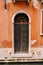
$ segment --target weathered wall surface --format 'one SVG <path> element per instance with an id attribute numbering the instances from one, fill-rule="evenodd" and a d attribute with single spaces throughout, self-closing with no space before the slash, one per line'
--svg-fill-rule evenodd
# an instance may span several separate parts
<path id="1" fill-rule="evenodd" d="M 8 47 L 6 48 L 11 47 L 11 43 L 8 39 L 8 20 L 9 22 L 8 17 L 8 11 L 6 9 L 5 11 L 4 4 L 3 0 L 0 0 L 0 48 L 3 48 Z"/>
<path id="2" fill-rule="evenodd" d="M 0 47 L 4 47 L 4 48 L 8 47 L 12 47 L 12 16 L 17 12 L 20 10 L 22 10 L 26 12 L 30 15 L 31 19 L 31 39 L 33 40 L 37 40 L 36 43 L 33 44 L 32 47 L 43 47 L 43 35 L 41 38 L 40 33 L 40 3 L 38 9 L 35 9 L 32 4 L 33 3 L 29 3 L 29 4 L 24 2 L 20 3 L 19 2 L 14 4 L 15 3 L 8 3 L 7 5 L 7 9 L 5 11 L 3 0 L 2 1 L 0 0 Z"/>
<path id="3" fill-rule="evenodd" d="M 19 11 L 22 10 L 28 13 L 30 15 L 31 18 L 31 40 L 36 40 L 36 42 L 34 44 L 31 44 L 31 48 L 33 49 L 31 51 L 34 55 L 33 55 L 32 59 L 37 59 L 38 58 L 38 59 L 43 59 L 43 53 L 42 50 L 43 50 L 43 36 L 42 37 L 40 36 L 40 9 L 41 9 L 40 2 L 38 7 L 38 9 L 35 9 L 33 6 L 32 3 L 29 3 L 30 4 L 24 2 L 20 3 L 18 2 L 18 3 L 12 3 L 11 2 L 7 4 L 7 9 L 4 8 L 4 3 L 3 3 L 3 0 L 0 0 L 0 48 L 2 49 L 0 50 L 0 58 L 2 58 L 1 56 L 3 56 L 4 58 L 5 54 L 9 57 L 10 57 L 9 54 L 7 54 L 9 52 L 9 50 L 11 50 L 11 49 L 9 49 L 7 50 L 7 49 L 4 49 L 4 51 L 3 51 L 3 48 L 12 48 L 12 18 L 15 13 Z M 3 52 L 3 54 L 2 53 Z M 4 53 L 4 52 L 6 52 Z M 12 51 L 11 51 L 12 52 Z M 1 54 L 2 54 L 2 55 Z M 29 59 L 30 59 L 30 58 Z"/>
<path id="4" fill-rule="evenodd" d="M 13 4 L 15 3 L 9 3 L 7 6 L 8 18 L 8 40 L 11 41 L 12 41 L 12 16 L 17 12 L 20 10 L 23 10 L 29 14 L 31 18 L 31 39 L 33 40 L 37 40 L 36 43 L 33 44 L 32 47 L 42 47 L 43 45 L 43 35 L 41 38 L 40 33 L 40 5 L 39 3 L 39 8 L 37 9 L 34 8 L 32 4 L 33 3 L 27 4 L 23 2 L 21 3 L 18 2 L 18 3 Z"/>

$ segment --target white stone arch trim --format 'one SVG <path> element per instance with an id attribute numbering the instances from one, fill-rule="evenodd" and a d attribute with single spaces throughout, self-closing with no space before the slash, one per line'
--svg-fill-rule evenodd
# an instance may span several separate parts
<path id="1" fill-rule="evenodd" d="M 40 12 L 40 35 L 43 35 L 42 30 L 42 13 L 43 9 L 41 9 Z"/>
<path id="2" fill-rule="evenodd" d="M 30 15 L 26 12 L 22 10 L 21 10 L 17 12 L 13 15 L 12 19 L 12 23 L 14 23 L 14 18 L 17 14 L 22 13 L 26 14 L 27 15 L 29 19 L 29 23 L 31 23 L 31 19 Z"/>
<path id="3" fill-rule="evenodd" d="M 31 19 L 30 15 L 26 12 L 22 10 L 21 10 L 17 12 L 12 16 L 12 52 L 11 52 L 13 55 L 12 56 L 18 57 L 18 54 L 14 54 L 14 25 L 13 26 L 14 22 L 14 19 L 17 14 L 22 13 L 26 14 L 28 16 L 29 20 L 29 53 L 28 54 L 24 56 L 24 54 L 20 55 L 22 54 L 19 54 L 19 57 L 23 56 L 21 57 L 25 56 L 23 57 L 27 56 L 25 57 L 29 56 L 30 58 L 31 54 L 31 47 L 30 49 L 31 45 Z"/>

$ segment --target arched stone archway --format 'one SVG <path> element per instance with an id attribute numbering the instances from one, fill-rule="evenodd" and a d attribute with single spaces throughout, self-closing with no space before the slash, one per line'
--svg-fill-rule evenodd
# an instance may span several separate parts
<path id="1" fill-rule="evenodd" d="M 17 12 L 17 13 L 13 15 L 12 20 L 12 46 L 14 55 L 15 53 L 19 54 L 17 53 L 22 54 L 28 54 L 28 56 L 31 52 L 30 53 L 31 41 L 31 19 L 29 15 L 25 12 L 24 11 L 21 11 Z"/>

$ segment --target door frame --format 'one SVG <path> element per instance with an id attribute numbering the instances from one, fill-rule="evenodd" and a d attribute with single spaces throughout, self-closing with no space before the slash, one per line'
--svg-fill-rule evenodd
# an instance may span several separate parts
<path id="1" fill-rule="evenodd" d="M 26 14 L 28 16 L 29 20 L 29 54 L 28 52 L 27 56 L 30 55 L 31 55 L 31 19 L 30 15 L 26 12 L 22 10 L 18 11 L 15 13 L 14 14 L 12 17 L 12 52 L 10 53 L 14 54 L 15 57 L 18 57 L 18 54 L 15 54 L 14 51 L 14 19 L 17 14 L 22 13 Z M 24 54 L 22 55 L 23 54 L 19 54 L 20 58 L 22 56 L 23 58 Z"/>

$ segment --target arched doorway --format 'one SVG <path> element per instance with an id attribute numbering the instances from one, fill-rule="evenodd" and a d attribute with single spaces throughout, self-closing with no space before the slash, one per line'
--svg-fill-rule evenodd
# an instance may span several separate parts
<path id="1" fill-rule="evenodd" d="M 25 13 L 20 11 L 20 12 L 15 14 L 15 16 L 14 14 L 12 19 L 13 29 L 13 33 L 12 38 L 13 50 L 14 54 L 17 53 L 17 54 L 20 53 L 20 54 L 23 53 L 21 54 L 27 53 L 25 54 L 30 54 L 30 50 L 31 38 L 31 25 L 30 16 Z"/>
<path id="2" fill-rule="evenodd" d="M 29 19 L 27 15 L 23 13 L 20 13 L 16 15 L 14 19 L 14 52 L 17 53 L 28 53 L 29 40 Z"/>

